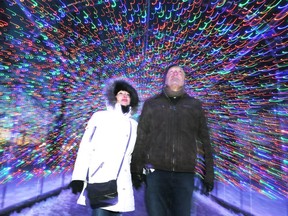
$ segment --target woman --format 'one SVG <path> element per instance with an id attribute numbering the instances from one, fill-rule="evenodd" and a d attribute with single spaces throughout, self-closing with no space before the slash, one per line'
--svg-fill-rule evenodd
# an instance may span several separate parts
<path id="1" fill-rule="evenodd" d="M 131 155 L 133 151 L 135 143 L 137 130 L 137 122 L 131 118 L 131 114 L 136 111 L 139 101 L 138 94 L 131 84 L 124 80 L 115 80 L 112 84 L 108 85 L 106 92 L 107 102 L 107 110 L 94 113 L 88 123 L 80 144 L 76 159 L 72 176 L 72 181 L 70 185 L 74 194 L 81 192 L 77 203 L 83 205 L 88 205 L 85 189 L 87 185 L 87 181 L 90 183 L 95 183 L 106 182 L 116 178 L 122 159 L 123 161 L 117 180 L 118 200 L 117 204 L 106 207 L 92 209 L 92 216 L 120 216 L 122 212 L 134 211 L 134 199 L 130 169 Z M 127 144 L 128 146 L 126 153 L 125 152 Z"/>

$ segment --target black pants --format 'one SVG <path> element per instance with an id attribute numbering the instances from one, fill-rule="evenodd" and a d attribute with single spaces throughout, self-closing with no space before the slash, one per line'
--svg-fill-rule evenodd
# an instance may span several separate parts
<path id="1" fill-rule="evenodd" d="M 146 203 L 149 216 L 191 216 L 192 197 L 194 188 L 194 173 L 186 173 L 174 172 L 155 170 L 155 171 L 147 175 L 146 198 Z"/>

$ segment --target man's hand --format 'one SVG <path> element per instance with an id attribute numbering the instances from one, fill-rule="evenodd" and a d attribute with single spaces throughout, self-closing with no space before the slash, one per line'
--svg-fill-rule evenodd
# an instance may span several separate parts
<path id="1" fill-rule="evenodd" d="M 135 173 L 131 173 L 132 179 L 132 183 L 134 188 L 137 190 L 141 187 L 142 183 L 146 181 L 145 177 L 146 178 L 147 177 L 143 174 Z"/>
<path id="2" fill-rule="evenodd" d="M 69 186 L 72 190 L 72 193 L 75 194 L 80 193 L 83 189 L 84 185 L 84 181 L 78 180 L 73 180 L 69 185 Z"/>
<path id="3" fill-rule="evenodd" d="M 201 193 L 207 196 L 213 189 L 214 187 L 214 183 L 212 182 L 213 183 L 204 181 L 203 182 L 202 192 Z"/>

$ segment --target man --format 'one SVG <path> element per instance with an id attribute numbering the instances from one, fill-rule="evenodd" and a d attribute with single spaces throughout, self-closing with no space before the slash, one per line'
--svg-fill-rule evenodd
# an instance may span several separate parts
<path id="1" fill-rule="evenodd" d="M 145 170 L 146 176 L 146 203 L 149 216 L 190 216 L 192 201 L 192 197 L 194 186 L 194 177 L 197 155 L 197 147 L 196 140 L 201 141 L 203 148 L 206 168 L 203 181 L 206 192 L 211 192 L 213 188 L 214 174 L 212 150 L 205 114 L 200 101 L 188 95 L 184 90 L 185 76 L 184 70 L 179 65 L 172 65 L 166 70 L 165 83 L 162 93 L 151 98 L 145 101 L 139 121 L 135 148 L 132 156 L 131 169 L 134 186 L 141 181 L 143 169 Z"/>

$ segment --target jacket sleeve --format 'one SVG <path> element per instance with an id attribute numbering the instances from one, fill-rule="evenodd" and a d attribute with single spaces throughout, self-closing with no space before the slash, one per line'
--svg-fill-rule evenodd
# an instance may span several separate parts
<path id="1" fill-rule="evenodd" d="M 210 138 L 208 125 L 207 124 L 207 120 L 204 111 L 200 103 L 201 114 L 200 115 L 200 123 L 198 132 L 198 136 L 202 144 L 204 153 L 205 172 L 204 181 L 208 182 L 209 183 L 213 183 L 214 179 L 214 166 L 213 155 L 213 151 Z"/>
<path id="2" fill-rule="evenodd" d="M 79 146 L 75 163 L 72 175 L 72 180 L 79 180 L 86 181 L 87 174 L 89 165 L 89 153 L 91 148 L 90 143 L 91 140 L 94 133 L 96 129 L 96 126 L 92 124 L 95 120 L 95 115 L 93 115 L 90 120 L 89 120 Z"/>
<path id="3" fill-rule="evenodd" d="M 147 146 L 147 139 L 149 135 L 149 120 L 151 119 L 148 102 L 146 101 L 143 106 L 142 112 L 140 116 L 138 126 L 137 133 L 137 137 L 133 153 L 132 152 L 131 167 L 131 172 L 134 173 L 142 173 L 143 169 L 145 166 L 145 160 L 148 150 L 149 146 Z"/>

